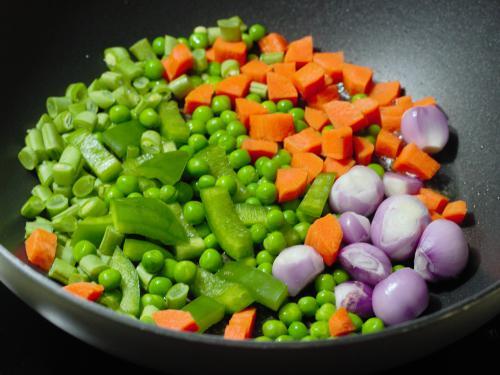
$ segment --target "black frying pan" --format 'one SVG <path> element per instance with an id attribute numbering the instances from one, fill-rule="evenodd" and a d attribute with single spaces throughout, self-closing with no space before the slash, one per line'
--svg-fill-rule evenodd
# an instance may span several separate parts
<path id="1" fill-rule="evenodd" d="M 220 360 L 218 371 L 262 370 L 275 368 L 289 372 L 302 371 L 312 365 L 342 371 L 371 371 L 389 367 L 423 356 L 460 338 L 500 312 L 500 175 L 499 171 L 500 77 L 500 8 L 497 2 L 443 1 L 369 1 L 365 2 L 271 1 L 262 2 L 254 0 L 224 2 L 176 0 L 170 1 L 77 2 L 25 4 L 22 10 L 2 12 L 8 19 L 2 48 L 3 80 L 10 99 L 3 111 L 0 196 L 2 210 L 0 238 L 0 279 L 28 304 L 53 323 L 73 335 L 104 350 L 127 359 L 157 368 L 189 372 Z M 374 67 L 377 80 L 400 79 L 409 94 L 417 98 L 433 94 L 448 115 L 454 132 L 448 146 L 439 157 L 443 167 L 433 184 L 452 196 L 466 198 L 471 210 L 465 229 L 472 255 L 467 269 L 461 279 L 433 287 L 431 304 L 425 315 L 415 321 L 390 328 L 378 335 L 346 338 L 309 343 L 265 344 L 253 342 L 229 342 L 212 335 L 181 334 L 148 326 L 116 314 L 97 305 L 76 301 L 54 283 L 18 259 L 16 250 L 22 242 L 23 220 L 17 213 L 35 180 L 18 165 L 16 155 L 23 142 L 24 131 L 33 125 L 44 108 L 46 96 L 61 94 L 68 83 L 79 80 L 90 82 L 104 67 L 101 58 L 103 48 L 117 44 L 129 45 L 143 36 L 153 37 L 161 34 L 186 35 L 197 25 L 214 23 L 215 19 L 239 14 L 249 23 L 260 22 L 292 39 L 313 33 L 316 45 L 325 50 L 344 50 L 348 60 Z"/>

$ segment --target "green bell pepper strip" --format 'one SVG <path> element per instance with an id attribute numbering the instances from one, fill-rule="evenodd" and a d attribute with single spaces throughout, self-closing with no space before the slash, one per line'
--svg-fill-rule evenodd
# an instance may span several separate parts
<path id="1" fill-rule="evenodd" d="M 181 178 L 190 155 L 187 152 L 180 150 L 154 154 L 146 154 L 134 159 L 127 160 L 124 164 L 124 169 L 127 174 L 143 177 L 152 178 L 156 178 L 166 185 L 168 184 L 172 185 L 179 181 Z"/>
<path id="2" fill-rule="evenodd" d="M 196 276 L 191 288 L 194 295 L 199 296 L 206 296 L 211 298 L 224 305 L 227 313 L 231 314 L 242 310 L 250 305 L 254 302 L 254 299 L 246 288 L 239 284 L 225 280 L 203 269 L 198 268 Z"/>
<path id="3" fill-rule="evenodd" d="M 76 267 L 61 259 L 55 258 L 53 263 L 50 269 L 49 268 L 48 276 L 53 279 L 58 281 L 64 284 L 68 284 L 70 276 L 78 272 L 77 271 Z"/>
<path id="4" fill-rule="evenodd" d="M 308 190 L 298 208 L 302 212 L 306 214 L 315 218 L 319 218 L 322 213 L 335 179 L 335 175 L 330 173 L 322 173 L 317 176 Z"/>
<path id="5" fill-rule="evenodd" d="M 60 245 L 57 246 L 56 254 L 56 258 L 58 258 L 64 261 L 73 266 L 77 263 L 73 255 L 73 252 L 71 247 L 69 243 L 64 246 Z"/>
<path id="6" fill-rule="evenodd" d="M 284 283 L 270 275 L 256 268 L 246 265 L 241 262 L 228 262 L 223 267 L 217 274 L 217 275 L 226 280 L 238 283 L 247 288 L 250 293 L 257 302 L 275 311 L 283 304 L 288 295 L 287 287 Z"/>
<path id="7" fill-rule="evenodd" d="M 201 333 L 205 331 L 213 325 L 221 321 L 224 317 L 224 306 L 218 302 L 213 299 L 206 296 L 200 296 L 184 306 L 182 310 L 191 313 L 192 316 L 199 328 L 198 332 Z"/>
<path id="8" fill-rule="evenodd" d="M 136 268 L 136 271 L 138 275 L 140 282 L 141 285 L 144 290 L 148 290 L 149 284 L 151 280 L 155 277 L 155 275 L 148 272 L 140 262 L 139 264 Z"/>
<path id="9" fill-rule="evenodd" d="M 148 251 L 153 250 L 160 250 L 163 254 L 165 258 L 173 258 L 173 255 L 169 252 L 163 249 L 160 245 L 147 241 L 129 238 L 124 240 L 123 248 L 123 252 L 125 256 L 133 262 L 137 262 L 141 261 L 143 254 Z"/>
<path id="10" fill-rule="evenodd" d="M 101 260 L 100 256 L 93 254 L 88 254 L 82 258 L 79 262 L 79 266 L 91 279 L 96 279 L 101 272 L 108 268 L 105 262 Z"/>
<path id="11" fill-rule="evenodd" d="M 109 264 L 110 267 L 116 269 L 121 275 L 121 289 L 123 295 L 120 304 L 120 309 L 124 312 L 137 317 L 140 310 L 140 288 L 138 275 L 132 263 L 127 259 L 119 248 L 116 248 Z"/>
<path id="12" fill-rule="evenodd" d="M 109 291 L 105 291 L 97 302 L 113 310 L 118 310 L 120 306 L 120 302 L 122 298 L 122 292 L 118 289 L 117 289 Z"/>
<path id="13" fill-rule="evenodd" d="M 71 144 L 79 145 L 80 151 L 84 159 L 93 172 L 104 182 L 112 181 L 119 175 L 122 170 L 122 166 L 119 160 L 105 148 L 99 140 L 93 135 L 88 133 L 85 129 L 83 133 L 75 133 L 79 131 L 77 129 L 69 140 Z"/>
<path id="14" fill-rule="evenodd" d="M 78 272 L 71 275 L 68 280 L 68 284 L 70 284 L 80 282 L 87 282 L 89 281 L 89 277 L 85 274 L 83 274 Z"/>
<path id="15" fill-rule="evenodd" d="M 226 189 L 219 187 L 212 187 L 200 190 L 200 196 L 205 208 L 207 220 L 209 225 L 221 246 L 230 257 L 237 260 L 253 256 L 253 244 L 251 235 L 249 229 L 244 226 L 237 214 L 231 197 Z"/>
<path id="16" fill-rule="evenodd" d="M 125 198 L 112 200 L 110 204 L 110 210 L 114 226 L 120 233 L 127 234 L 135 234 L 159 241 L 166 245 L 175 245 L 186 241 L 188 237 L 179 217 L 176 216 L 169 206 L 159 199 L 151 198 L 138 197 L 136 198 Z"/>
<path id="17" fill-rule="evenodd" d="M 112 255 L 114 251 L 117 246 L 119 247 L 123 241 L 124 237 L 121 233 L 116 230 L 111 224 L 106 229 L 100 244 L 99 247 L 99 251 L 103 254 L 108 256 Z"/>
<path id="18" fill-rule="evenodd" d="M 113 220 L 110 214 L 102 217 L 89 217 L 79 222 L 77 228 L 73 234 L 71 240 L 71 245 L 74 246 L 78 242 L 82 240 L 88 240 L 91 242 L 97 247 L 99 246 L 101 242 L 107 227 L 113 224 Z"/>
<path id="19" fill-rule="evenodd" d="M 158 108 L 161 124 L 160 128 L 162 136 L 175 142 L 177 146 L 186 144 L 190 134 L 190 130 L 180 112 L 176 101 L 161 102 Z"/>
<path id="20" fill-rule="evenodd" d="M 185 220 L 183 212 L 181 207 L 178 203 L 168 204 L 171 209 L 179 219 L 185 230 L 188 237 L 188 239 L 186 242 L 178 244 L 174 247 L 175 257 L 178 260 L 185 260 L 198 258 L 202 253 L 205 249 L 205 244 L 202 238 L 198 234 L 196 230 Z"/>
<path id="21" fill-rule="evenodd" d="M 143 38 L 132 45 L 129 49 L 136 58 L 140 61 L 155 59 L 156 61 L 157 57 L 148 39 L 147 38 Z"/>
<path id="22" fill-rule="evenodd" d="M 148 305 L 144 307 L 142 312 L 140 316 L 140 321 L 150 324 L 155 324 L 155 322 L 153 318 L 153 314 L 159 310 L 156 306 L 152 305 Z"/>
<path id="23" fill-rule="evenodd" d="M 254 224 L 265 224 L 268 211 L 265 207 L 252 205 L 253 204 L 241 203 L 235 204 L 235 208 L 239 218 L 246 226 L 250 226 Z"/>
<path id="24" fill-rule="evenodd" d="M 127 122 L 121 123 L 109 128 L 102 133 L 103 137 L 103 142 L 117 157 L 124 158 L 126 154 L 128 146 L 135 146 L 139 148 L 141 136 L 145 129 L 137 120 L 132 120 Z"/>

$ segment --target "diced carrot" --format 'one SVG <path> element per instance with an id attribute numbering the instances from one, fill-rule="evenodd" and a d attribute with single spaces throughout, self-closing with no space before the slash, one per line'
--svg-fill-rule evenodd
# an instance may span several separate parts
<path id="1" fill-rule="evenodd" d="M 310 184 L 315 178 L 318 175 L 322 172 L 323 168 L 323 160 L 318 156 L 312 153 L 308 152 L 299 152 L 292 154 L 291 166 L 294 168 L 302 168 L 306 170 L 308 174 L 308 179 L 307 183 Z"/>
<path id="2" fill-rule="evenodd" d="M 35 229 L 30 235 L 25 242 L 25 249 L 29 262 L 37 266 L 46 271 L 49 270 L 55 258 L 57 246 L 57 236 L 53 233 L 47 231 L 43 229 Z"/>
<path id="3" fill-rule="evenodd" d="M 211 47 L 206 50 L 206 57 L 209 62 L 214 62 L 215 60 L 215 51 L 213 47 Z"/>
<path id="4" fill-rule="evenodd" d="M 346 159 L 351 157 L 353 152 L 353 130 L 349 127 L 342 127 L 340 128 L 333 129 L 324 133 L 321 139 L 321 151 L 322 155 L 331 158 L 338 160 Z"/>
<path id="5" fill-rule="evenodd" d="M 308 98 L 307 102 L 309 107 L 321 110 L 323 110 L 323 105 L 331 101 L 339 98 L 338 89 L 336 85 L 329 85 L 322 90 L 316 94 Z"/>
<path id="6" fill-rule="evenodd" d="M 401 126 L 401 119 L 404 112 L 403 106 L 385 106 L 379 108 L 381 121 L 380 124 L 382 128 L 390 132 L 399 131 Z"/>
<path id="7" fill-rule="evenodd" d="M 458 224 L 462 223 L 467 213 L 467 206 L 466 202 L 462 200 L 457 201 L 449 202 L 443 211 L 442 216 L 445 219 L 450 220 Z"/>
<path id="8" fill-rule="evenodd" d="M 290 79 L 292 79 L 293 74 L 296 72 L 296 63 L 294 62 L 283 62 L 279 63 L 276 63 L 272 65 L 272 71 L 278 74 L 280 74 Z"/>
<path id="9" fill-rule="evenodd" d="M 164 77 L 170 81 L 178 77 L 186 72 L 193 67 L 193 57 L 190 49 L 185 45 L 179 42 L 172 50 L 169 56 L 161 61 L 163 65 L 165 70 Z"/>
<path id="10" fill-rule="evenodd" d="M 336 310 L 330 318 L 329 323 L 330 334 L 335 337 L 340 336 L 346 335 L 355 331 L 356 328 L 349 315 L 345 307 L 341 307 Z"/>
<path id="11" fill-rule="evenodd" d="M 410 96 L 401 96 L 403 97 L 396 98 L 395 101 L 395 105 L 403 109 L 403 112 L 412 107 L 413 105 L 412 97 Z"/>
<path id="12" fill-rule="evenodd" d="M 285 38 L 281 34 L 273 32 L 274 33 L 270 33 L 259 40 L 259 47 L 262 53 L 277 52 L 285 52 L 288 44 Z"/>
<path id="13" fill-rule="evenodd" d="M 375 149 L 375 154 L 379 156 L 385 156 L 391 158 L 396 158 L 399 152 L 402 142 L 397 136 L 390 132 L 382 128 L 376 138 Z"/>
<path id="14" fill-rule="evenodd" d="M 380 124 L 380 116 L 379 105 L 377 101 L 371 98 L 367 97 L 363 98 L 354 101 L 353 105 L 360 110 L 366 119 L 369 124 Z"/>
<path id="15" fill-rule="evenodd" d="M 437 105 L 436 99 L 434 97 L 430 96 L 428 96 L 416 101 L 416 102 L 413 103 L 413 106 L 420 106 L 433 105 Z"/>
<path id="16" fill-rule="evenodd" d="M 266 81 L 266 76 L 267 72 L 271 71 L 272 67 L 257 59 L 256 59 L 247 63 L 240 68 L 241 72 L 246 75 L 250 77 L 252 81 L 263 83 L 267 82 Z"/>
<path id="17" fill-rule="evenodd" d="M 411 143 L 405 146 L 393 164 L 392 168 L 396 171 L 402 173 L 407 172 L 415 174 L 418 177 L 424 180 L 430 179 L 436 174 L 441 165 L 426 153 L 418 148 L 415 144 Z"/>
<path id="18" fill-rule="evenodd" d="M 104 291 L 104 287 L 102 285 L 92 282 L 77 282 L 65 286 L 62 288 L 74 295 L 85 299 L 91 301 L 96 301 L 101 296 Z"/>
<path id="19" fill-rule="evenodd" d="M 255 324 L 256 312 L 256 307 L 250 307 L 238 312 L 234 313 L 225 329 L 224 335 L 224 339 L 241 340 L 247 339 L 252 337 L 252 332 Z"/>
<path id="20" fill-rule="evenodd" d="M 430 216 L 432 221 L 441 219 L 443 218 L 442 215 L 434 211 L 429 211 Z M 417 197 L 418 198 L 419 198 L 418 194 Z"/>
<path id="21" fill-rule="evenodd" d="M 324 105 L 323 108 L 327 115 L 330 121 L 335 128 L 349 127 L 355 132 L 360 130 L 367 126 L 368 124 L 362 112 L 350 102 L 337 100 L 333 100 Z"/>
<path id="22" fill-rule="evenodd" d="M 326 265 L 330 266 L 335 262 L 343 236 L 341 225 L 335 216 L 331 214 L 324 215 L 325 216 L 315 220 L 311 225 L 308 230 L 305 241 L 305 244 L 314 248 L 322 257 Z"/>
<path id="23" fill-rule="evenodd" d="M 278 169 L 275 184 L 278 191 L 278 202 L 282 203 L 296 199 L 300 197 L 305 191 L 307 184 L 308 174 L 306 170 L 302 168 L 295 168 L 291 167 L 289 168 L 282 168 Z"/>
<path id="24" fill-rule="evenodd" d="M 243 41 L 237 42 L 226 42 L 220 37 L 216 39 L 213 45 L 215 61 L 222 62 L 228 59 L 233 59 L 239 62 L 240 65 L 244 65 L 246 61 L 247 51 L 246 45 Z"/>
<path id="25" fill-rule="evenodd" d="M 293 134 L 295 130 L 294 128 L 293 117 L 291 114 L 279 113 L 271 113 L 273 114 L 251 115 L 249 119 L 250 129 L 249 134 L 251 138 L 268 140 L 272 141 L 281 142 L 288 136 Z"/>
<path id="26" fill-rule="evenodd" d="M 355 136 L 352 141 L 354 150 L 355 159 L 357 163 L 363 165 L 367 165 L 371 163 L 372 158 L 374 150 L 374 146 L 371 142 L 364 138 Z"/>
<path id="27" fill-rule="evenodd" d="M 228 77 L 221 81 L 216 84 L 216 88 L 215 90 L 217 95 L 227 95 L 233 100 L 239 97 L 243 97 L 247 95 L 251 81 L 249 77 L 241 73 L 240 75 Z"/>
<path id="28" fill-rule="evenodd" d="M 385 82 L 375 83 L 370 91 L 369 96 L 370 98 L 374 99 L 378 102 L 380 106 L 386 106 L 390 104 L 399 96 L 400 90 L 400 83 L 397 81 L 392 81 L 390 82 Z"/>
<path id="29" fill-rule="evenodd" d="M 291 80 L 285 76 L 272 72 L 268 72 L 266 76 L 267 77 L 268 95 L 269 100 L 278 101 L 283 99 L 287 99 L 292 101 L 295 105 L 297 103 L 298 95 L 297 91 Z"/>
<path id="30" fill-rule="evenodd" d="M 152 317 L 157 326 L 173 330 L 188 332 L 197 332 L 199 328 L 195 321 L 190 312 L 180 310 L 169 309 L 157 311 L 152 314 Z"/>
<path id="31" fill-rule="evenodd" d="M 324 126 L 328 124 L 329 120 L 328 121 L 328 117 L 324 111 L 309 107 L 305 106 L 304 118 L 305 122 L 311 127 L 319 131 L 321 131 Z"/>
<path id="32" fill-rule="evenodd" d="M 343 71 L 343 78 L 344 86 L 348 92 L 352 95 L 360 93 L 366 93 L 371 83 L 372 79 L 373 72 L 370 68 L 362 66 L 352 64 L 344 63 L 342 73 Z"/>
<path id="33" fill-rule="evenodd" d="M 305 65 L 293 74 L 292 80 L 295 86 L 301 95 L 306 99 L 324 89 L 325 85 L 325 78 L 324 80 L 325 71 L 317 63 L 311 62 Z"/>
<path id="34" fill-rule="evenodd" d="M 205 105 L 208 106 L 211 104 L 211 99 L 214 92 L 213 84 L 203 84 L 197 87 L 188 93 L 185 99 L 184 112 L 190 114 L 199 106 Z"/>
<path id="35" fill-rule="evenodd" d="M 342 81 L 342 70 L 344 62 L 344 55 L 342 51 L 336 52 L 329 52 L 313 53 L 313 62 L 314 62 L 322 67 L 327 75 L 332 78 L 332 83 L 337 83 Z"/>
<path id="36" fill-rule="evenodd" d="M 248 129 L 250 115 L 257 114 L 264 114 L 268 113 L 267 109 L 259 103 L 254 101 L 243 98 L 236 98 L 235 100 L 236 112 L 239 119 L 241 123 L 243 123 Z"/>
<path id="37" fill-rule="evenodd" d="M 441 214 L 448 203 L 449 199 L 445 196 L 431 189 L 427 188 L 421 188 L 417 196 L 427 208 L 431 211 L 437 212 L 437 213 Z"/>
<path id="38" fill-rule="evenodd" d="M 312 36 L 306 36 L 302 38 L 294 41 L 289 44 L 284 58 L 284 62 L 296 62 L 298 68 L 312 61 L 313 57 L 313 40 Z"/>
<path id="39" fill-rule="evenodd" d="M 242 149 L 247 150 L 253 162 L 255 162 L 259 157 L 265 156 L 270 158 L 274 156 L 278 151 L 278 145 L 276 142 L 267 140 L 247 138 L 243 142 L 241 146 Z"/>
<path id="40" fill-rule="evenodd" d="M 355 165 L 355 161 L 350 158 L 342 160 L 336 160 L 332 158 L 327 157 L 324 161 L 323 168 L 323 172 L 331 173 L 335 173 L 336 177 L 339 177 L 346 173 Z"/>
<path id="41" fill-rule="evenodd" d="M 299 152 L 309 152 L 319 154 L 321 150 L 322 137 L 319 132 L 318 132 L 312 128 L 308 128 L 293 135 L 289 136 L 284 139 L 284 148 L 288 151 L 293 154 Z"/>

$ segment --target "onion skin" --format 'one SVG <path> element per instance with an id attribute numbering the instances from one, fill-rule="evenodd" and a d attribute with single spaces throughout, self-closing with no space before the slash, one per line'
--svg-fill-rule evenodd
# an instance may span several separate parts
<path id="1" fill-rule="evenodd" d="M 315 251 L 312 247 L 304 245 L 297 245 L 284 249 L 276 258 L 272 267 L 272 272 L 273 276 L 285 283 L 288 288 L 288 292 L 290 296 L 295 296 L 319 274 L 323 271 L 324 267 L 323 259 L 320 254 Z"/>
<path id="2" fill-rule="evenodd" d="M 373 213 L 383 198 L 384 194 L 382 181 L 378 175 L 370 168 L 358 165 L 351 168 L 348 172 L 337 179 L 334 184 L 330 193 L 330 205 L 334 212 L 339 213 L 343 213 L 348 211 L 352 211 L 363 216 L 367 216 Z"/>
<path id="3" fill-rule="evenodd" d="M 445 114 L 435 105 L 429 105 L 427 106 L 419 106 L 408 109 L 403 115 L 401 121 L 401 131 L 405 142 L 415 144 L 424 151 L 431 154 L 439 152 L 444 148 L 449 138 L 449 131 L 448 120 Z"/>
<path id="4" fill-rule="evenodd" d="M 395 272 L 375 286 L 372 298 L 374 314 L 388 325 L 393 325 L 414 319 L 423 313 L 427 307 L 429 302 L 429 295 L 427 285 L 425 281 L 417 272 L 410 268 L 404 268 Z"/>
<path id="5" fill-rule="evenodd" d="M 374 246 L 366 243 L 355 243 L 341 249 L 338 256 L 339 261 L 344 269 L 348 272 L 351 277 L 355 280 L 363 282 L 371 286 L 374 286 L 381 281 L 390 275 L 392 271 L 392 267 L 391 262 L 387 255 L 381 250 Z"/>
<path id="6" fill-rule="evenodd" d="M 440 219 L 434 221 L 427 226 L 420 239 L 415 255 L 414 268 L 426 281 L 433 282 L 456 277 L 463 271 L 467 264 L 469 253 L 468 245 L 462 230 L 457 224 L 448 220 Z"/>
<path id="7" fill-rule="evenodd" d="M 336 286 L 334 291 L 336 300 L 336 308 L 344 307 L 349 311 L 358 315 L 363 318 L 373 316 L 372 297 L 373 289 L 365 283 L 357 281 L 347 281 Z"/>
<path id="8" fill-rule="evenodd" d="M 413 256 L 419 239 L 422 233 L 431 220 L 427 209 L 420 200 L 414 196 L 408 195 L 397 195 L 388 198 L 380 204 L 373 218 L 371 225 L 371 238 L 373 245 L 384 251 L 392 260 L 401 261 L 407 260 Z"/>
<path id="9" fill-rule="evenodd" d="M 340 226 L 341 224 L 343 235 L 343 241 L 348 244 L 360 242 L 368 242 L 370 239 L 370 224 L 369 220 L 365 217 L 354 212 L 350 211 L 343 213 L 339 218 Z"/>
<path id="10" fill-rule="evenodd" d="M 384 192 L 387 197 L 398 195 L 406 194 L 413 195 L 418 193 L 423 186 L 423 182 L 418 178 L 396 173 L 390 172 L 386 172 L 383 177 Z"/>

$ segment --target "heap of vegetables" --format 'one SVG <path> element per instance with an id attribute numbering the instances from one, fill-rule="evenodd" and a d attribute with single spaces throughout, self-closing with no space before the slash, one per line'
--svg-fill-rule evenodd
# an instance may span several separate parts
<path id="1" fill-rule="evenodd" d="M 400 96 L 400 82 L 372 82 L 372 69 L 345 62 L 342 52 L 315 52 L 311 35 L 289 43 L 280 33 L 267 33 L 263 25 L 246 26 L 238 16 L 217 21 L 217 27 L 196 27 L 188 39 L 169 36 L 140 40 L 128 49 L 116 46 L 103 51 L 107 70 L 87 87 L 83 82 L 69 85 L 64 96 L 47 98 L 47 111 L 26 135 L 26 145 L 18 155 L 24 168 L 36 171 L 39 180 L 20 212 L 26 217 L 26 250 L 29 261 L 61 283 L 67 291 L 147 323 L 181 331 L 202 332 L 226 320 L 225 338 L 244 339 L 255 337 L 256 303 L 278 313 L 276 319 L 264 321 L 258 341 L 312 340 L 356 333 L 370 334 L 421 315 L 428 305 L 427 283 L 457 276 L 466 265 L 469 250 L 459 225 L 467 212 L 465 201 L 450 202 L 447 197 L 422 185 L 439 171 L 439 163 L 430 155 L 442 150 L 448 139 L 448 121 L 431 96 L 415 102 L 408 96 Z"/>

